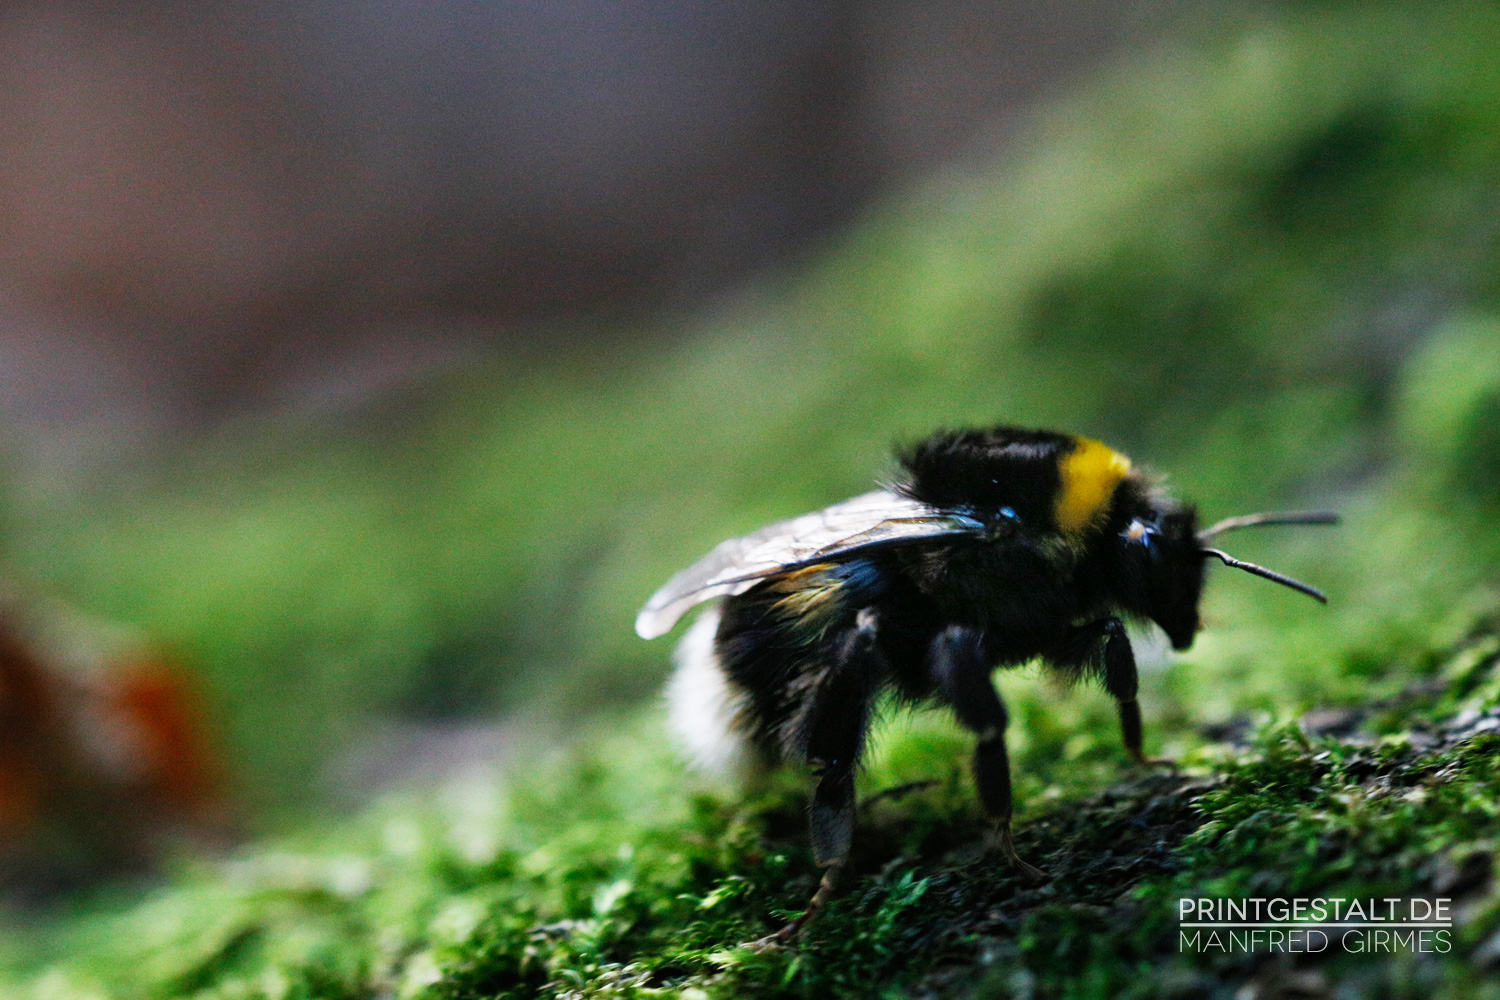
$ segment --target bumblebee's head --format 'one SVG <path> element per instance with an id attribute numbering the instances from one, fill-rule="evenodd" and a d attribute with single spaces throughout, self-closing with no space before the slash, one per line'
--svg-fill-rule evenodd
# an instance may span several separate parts
<path id="1" fill-rule="evenodd" d="M 1315 588 L 1267 568 L 1240 560 L 1207 544 L 1219 534 L 1236 529 L 1275 524 L 1336 524 L 1337 515 L 1322 511 L 1251 514 L 1230 518 L 1199 531 L 1195 508 L 1149 491 L 1142 480 L 1131 478 L 1121 484 L 1112 524 L 1118 583 L 1117 597 L 1126 610 L 1150 618 L 1164 630 L 1175 649 L 1188 649 L 1199 627 L 1198 607 L 1203 585 L 1205 563 L 1211 558 L 1327 602 L 1323 594 Z"/>
<path id="2" fill-rule="evenodd" d="M 1198 607 L 1204 579 L 1204 561 L 1197 535 L 1197 517 L 1195 509 L 1164 498 L 1150 497 L 1131 504 L 1116 537 L 1122 604 L 1131 611 L 1151 619 L 1163 629 L 1175 650 L 1189 648 L 1199 627 Z"/>

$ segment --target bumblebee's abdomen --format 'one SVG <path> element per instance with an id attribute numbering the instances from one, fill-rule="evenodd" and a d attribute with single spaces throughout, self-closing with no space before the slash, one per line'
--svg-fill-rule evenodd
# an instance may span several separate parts
<path id="1" fill-rule="evenodd" d="M 745 730 L 746 696 L 729 681 L 715 648 L 715 639 L 720 621 L 720 608 L 716 605 L 708 608 L 685 634 L 674 655 L 676 669 L 665 691 L 670 728 L 686 757 L 698 770 L 722 778 L 743 778 L 755 767 L 757 756 Z"/>
<path id="2" fill-rule="evenodd" d="M 715 645 L 715 653 L 730 685 L 742 696 L 742 723 L 761 750 L 776 759 L 799 759 L 803 754 L 803 718 L 819 685 L 833 667 L 831 638 L 852 626 L 859 611 L 876 600 L 888 584 L 885 570 L 869 559 L 819 564 L 769 579 L 750 591 L 724 600 Z"/>

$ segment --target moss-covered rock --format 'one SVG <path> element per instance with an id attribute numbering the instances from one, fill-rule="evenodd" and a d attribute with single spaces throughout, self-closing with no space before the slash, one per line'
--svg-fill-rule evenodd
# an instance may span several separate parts
<path id="1" fill-rule="evenodd" d="M 1246 745 L 1202 741 L 1181 775 L 1130 773 L 1098 791 L 1033 800 L 1018 830 L 1018 848 L 1049 873 L 1046 883 L 1033 885 L 985 848 L 985 827 L 949 757 L 933 753 L 936 782 L 896 797 L 873 796 L 860 818 L 854 885 L 791 945 L 766 947 L 758 940 L 797 911 L 816 883 L 794 781 L 747 801 L 684 789 L 675 764 L 651 733 L 655 716 L 601 730 L 567 756 L 511 779 L 506 800 L 393 803 L 327 843 L 259 847 L 224 865 L 203 868 L 130 910 L 81 920 L 51 944 L 64 956 L 33 988 L 47 997 L 396 997 L 486 1000 L 502 997 L 1162 996 L 1299 995 L 1463 996 L 1477 989 L 1500 958 L 1500 898 L 1491 876 L 1500 791 L 1500 635 L 1490 618 L 1433 660 L 1448 686 L 1418 685 L 1395 703 L 1265 727 Z M 1184 946 L 1180 899 L 1253 898 L 1446 899 L 1453 924 L 1438 948 L 1374 953 L 1335 947 L 1323 954 L 1247 953 Z"/>

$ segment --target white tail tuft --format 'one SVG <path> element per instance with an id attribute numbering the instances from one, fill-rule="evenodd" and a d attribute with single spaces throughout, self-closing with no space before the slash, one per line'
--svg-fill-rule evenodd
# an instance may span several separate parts
<path id="1" fill-rule="evenodd" d="M 720 778 L 738 779 L 746 776 L 753 767 L 756 754 L 737 724 L 745 696 L 734 689 L 723 671 L 714 647 L 720 616 L 719 607 L 713 606 L 706 610 L 685 634 L 674 654 L 676 669 L 666 688 L 669 723 L 679 745 L 695 768 Z"/>

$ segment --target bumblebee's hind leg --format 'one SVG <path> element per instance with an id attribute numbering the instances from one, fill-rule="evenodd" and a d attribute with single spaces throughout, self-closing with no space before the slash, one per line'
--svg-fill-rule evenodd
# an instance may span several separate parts
<path id="1" fill-rule="evenodd" d="M 1026 877 L 1038 880 L 1044 877 L 1038 869 L 1019 858 L 1015 851 L 1011 835 L 1012 788 L 1005 734 L 1008 718 L 1005 706 L 990 678 L 991 665 L 984 653 L 982 636 L 977 630 L 952 625 L 934 638 L 929 655 L 929 667 L 938 692 L 952 708 L 960 723 L 978 736 L 973 758 L 973 777 L 980 800 L 987 813 L 996 822 L 996 844 L 1004 857 Z"/>
<path id="2" fill-rule="evenodd" d="M 803 914 L 772 937 L 781 941 L 796 935 L 837 893 L 851 847 L 855 813 L 855 780 L 873 699 L 886 674 L 886 662 L 876 644 L 876 616 L 868 608 L 858 614 L 855 625 L 837 638 L 832 666 L 819 681 L 793 739 L 802 746 L 807 762 L 816 770 L 817 780 L 809 805 L 809 828 L 815 861 L 824 871 L 820 884 Z"/>

